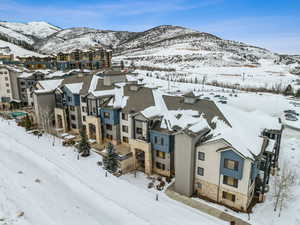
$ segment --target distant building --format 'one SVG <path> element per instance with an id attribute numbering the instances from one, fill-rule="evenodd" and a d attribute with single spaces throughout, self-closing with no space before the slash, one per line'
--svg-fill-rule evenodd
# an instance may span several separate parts
<path id="1" fill-rule="evenodd" d="M 20 76 L 22 71 L 16 68 L 8 66 L 2 65 L 0 65 L 0 102 L 3 104 L 7 104 L 12 101 L 20 101 L 20 98 L 18 86 L 18 82 L 17 80 L 19 76 Z"/>
<path id="2" fill-rule="evenodd" d="M 93 49 L 85 51 L 83 50 L 75 50 L 71 52 L 67 53 L 60 52 L 55 56 L 35 57 L 37 56 L 25 57 L 18 57 L 20 61 L 26 68 L 31 70 L 44 69 L 68 70 L 75 69 L 80 69 L 97 70 L 101 69 L 110 68 L 111 64 L 112 52 L 101 48 L 102 49 Z"/>

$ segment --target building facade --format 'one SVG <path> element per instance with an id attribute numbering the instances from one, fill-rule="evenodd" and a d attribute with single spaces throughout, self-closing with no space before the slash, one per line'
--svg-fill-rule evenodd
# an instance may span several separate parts
<path id="1" fill-rule="evenodd" d="M 17 80 L 21 73 L 21 70 L 6 66 L 1 66 L 0 64 L 0 101 L 3 105 L 12 101 L 19 101 L 20 99 L 19 91 L 18 86 L 18 82 Z"/>

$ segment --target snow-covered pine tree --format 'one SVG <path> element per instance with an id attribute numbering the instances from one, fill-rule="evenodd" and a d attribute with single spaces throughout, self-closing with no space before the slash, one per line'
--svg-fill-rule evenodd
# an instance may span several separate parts
<path id="1" fill-rule="evenodd" d="M 90 143 L 89 145 L 87 138 L 86 133 L 82 128 L 80 132 L 81 138 L 81 140 L 78 147 L 79 151 L 80 154 L 81 152 L 81 156 L 84 157 L 88 157 L 90 154 Z"/>
<path id="2" fill-rule="evenodd" d="M 115 151 L 114 147 L 112 143 L 108 143 L 107 147 L 106 148 L 107 152 L 107 156 L 103 158 L 103 163 L 105 170 L 106 170 L 111 173 L 115 173 L 117 171 L 118 167 L 117 155 Z"/>
<path id="3" fill-rule="evenodd" d="M 294 95 L 294 91 L 292 86 L 289 84 L 284 91 L 284 93 L 283 94 L 287 96 L 290 95 Z"/>

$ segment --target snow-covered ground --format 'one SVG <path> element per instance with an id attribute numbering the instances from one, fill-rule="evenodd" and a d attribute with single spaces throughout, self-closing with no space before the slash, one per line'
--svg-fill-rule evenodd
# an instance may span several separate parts
<path id="1" fill-rule="evenodd" d="M 0 149 L 1 153 L 0 162 L 0 224 L 21 225 L 94 225 L 114 225 L 127 224 L 132 225 L 155 224 L 216 225 L 225 223 L 168 198 L 165 194 L 159 192 L 159 201 L 155 201 L 156 191 L 147 189 L 147 180 L 143 174 L 138 174 L 137 179 L 131 174 L 118 178 L 110 175 L 106 178 L 104 171 L 95 164 L 101 159 L 99 155 L 93 154 L 88 158 L 77 160 L 77 153 L 71 148 L 62 147 L 61 142 L 57 139 L 53 147 L 53 138 L 45 136 L 39 139 L 31 134 L 26 134 L 23 128 L 17 127 L 14 122 L 0 120 Z"/>
<path id="2" fill-rule="evenodd" d="M 289 73 L 290 66 L 280 65 L 270 65 L 266 64 L 261 66 L 252 68 L 248 67 L 220 67 L 200 66 L 202 67 L 183 69 L 185 68 L 179 68 L 174 72 L 157 72 L 143 71 L 139 70 L 139 73 L 144 74 L 150 74 L 155 77 L 160 76 L 158 77 L 165 78 L 170 75 L 170 79 L 175 80 L 185 79 L 190 83 L 197 83 L 201 83 L 204 79 L 206 83 L 212 83 L 217 82 L 222 85 L 230 85 L 234 86 L 238 88 L 264 88 L 270 90 L 277 87 L 281 87 L 283 90 L 290 84 L 296 84 L 299 78 L 300 77 Z"/>

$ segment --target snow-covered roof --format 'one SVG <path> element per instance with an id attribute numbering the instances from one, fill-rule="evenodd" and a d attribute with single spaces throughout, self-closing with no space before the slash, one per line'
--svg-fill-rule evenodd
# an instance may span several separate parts
<path id="1" fill-rule="evenodd" d="M 61 79 L 57 79 L 59 80 L 47 80 L 39 81 L 39 83 L 42 88 L 43 89 L 35 90 L 35 93 L 42 93 L 54 91 L 55 89 L 59 87 L 59 86 L 62 82 L 63 80 Z"/>
<path id="2" fill-rule="evenodd" d="M 258 111 L 250 112 L 245 112 L 241 110 L 231 106 L 225 105 L 220 105 L 220 109 L 224 115 L 228 120 L 232 127 L 227 126 L 224 122 L 215 117 L 214 121 L 217 127 L 213 131 L 214 136 L 213 140 L 222 138 L 233 146 L 237 151 L 241 153 L 244 157 L 253 158 L 253 155 L 258 156 L 261 152 L 264 139 L 260 136 L 262 131 L 265 129 L 281 129 L 281 126 L 278 120 L 263 113 Z"/>
<path id="3" fill-rule="evenodd" d="M 79 94 L 81 89 L 82 89 L 83 83 L 84 82 L 79 83 L 65 84 L 64 86 L 71 91 L 71 93 L 75 94 Z"/>
<path id="4" fill-rule="evenodd" d="M 50 73 L 45 77 L 49 78 L 60 77 L 66 75 L 64 74 L 68 74 L 66 72 L 62 71 L 58 70 L 60 71 L 57 71 Z"/>
<path id="5" fill-rule="evenodd" d="M 33 73 L 26 72 L 22 72 L 22 74 L 18 77 L 21 78 L 27 78 L 31 76 L 32 76 Z"/>

